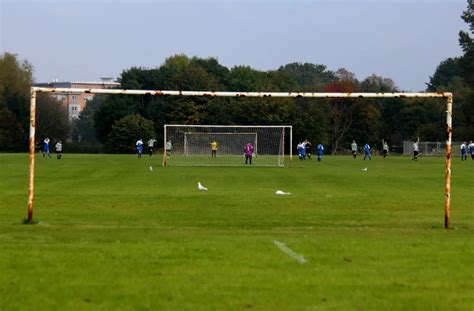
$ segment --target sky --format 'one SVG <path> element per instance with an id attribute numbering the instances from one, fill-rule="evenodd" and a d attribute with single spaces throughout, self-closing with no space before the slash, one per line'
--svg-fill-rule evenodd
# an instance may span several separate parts
<path id="1" fill-rule="evenodd" d="M 203 57 L 216 57 L 220 63 L 230 68 L 237 65 L 247 65 L 260 70 L 274 70 L 283 65 L 295 62 L 307 62 L 326 65 L 328 69 L 334 71 L 342 67 L 355 73 L 359 81 L 374 73 L 394 80 L 402 91 L 422 91 L 442 60 L 462 55 L 458 42 L 458 31 L 469 29 L 460 17 L 467 4 L 466 0 L 224 0 L 155 0 L 0 0 L 0 52 L 16 53 L 19 58 L 28 60 L 34 67 L 35 82 L 49 82 L 56 78 L 60 81 L 95 81 L 102 77 L 119 78 L 122 71 L 134 67 L 156 68 L 163 64 L 166 58 L 176 54 Z"/>

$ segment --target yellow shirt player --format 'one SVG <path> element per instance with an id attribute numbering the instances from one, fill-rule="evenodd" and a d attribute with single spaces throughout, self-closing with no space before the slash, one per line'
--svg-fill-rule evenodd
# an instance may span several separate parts
<path id="1" fill-rule="evenodd" d="M 211 144 L 211 155 L 212 157 L 216 157 L 216 154 L 218 146 L 217 142 L 214 140 Z"/>

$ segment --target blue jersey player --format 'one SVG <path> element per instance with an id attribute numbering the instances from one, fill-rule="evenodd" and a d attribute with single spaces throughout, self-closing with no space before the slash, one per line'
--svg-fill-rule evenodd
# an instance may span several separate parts
<path id="1" fill-rule="evenodd" d="M 470 140 L 469 146 L 469 150 L 471 155 L 471 159 L 474 160 L 474 143 L 471 141 Z"/>
<path id="2" fill-rule="evenodd" d="M 305 147 L 304 143 L 300 142 L 297 146 L 297 148 L 298 156 L 301 161 L 304 160 L 305 160 L 306 156 Z"/>
<path id="3" fill-rule="evenodd" d="M 364 162 L 368 156 L 369 160 L 371 160 L 371 149 L 370 145 L 366 143 L 364 146 L 364 153 L 365 151 L 364 160 L 363 158 Z"/>
<path id="4" fill-rule="evenodd" d="M 143 150 L 143 141 L 144 140 L 140 139 L 136 142 L 136 146 L 138 157 L 139 158 L 141 158 Z"/>
<path id="5" fill-rule="evenodd" d="M 323 156 L 324 150 L 324 148 L 322 144 L 318 144 L 317 147 L 317 158 L 318 162 L 321 162 Z"/>
<path id="6" fill-rule="evenodd" d="M 50 139 L 47 137 L 46 137 L 43 142 L 43 156 L 44 158 L 47 153 L 48 157 L 51 157 L 50 152 L 49 145 Z"/>

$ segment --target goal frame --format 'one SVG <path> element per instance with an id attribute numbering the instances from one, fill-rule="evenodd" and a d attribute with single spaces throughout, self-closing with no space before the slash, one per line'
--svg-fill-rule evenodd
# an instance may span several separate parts
<path id="1" fill-rule="evenodd" d="M 162 166 L 167 166 L 166 143 L 168 139 L 167 134 L 167 128 L 170 127 L 195 128 L 209 128 L 213 127 L 228 128 L 238 128 L 242 129 L 249 128 L 272 128 L 283 129 L 282 134 L 283 136 L 280 140 L 280 147 L 283 151 L 283 162 L 285 157 L 284 138 L 284 130 L 289 128 L 289 165 L 291 168 L 292 158 L 292 125 L 194 125 L 172 124 L 165 124 L 163 138 L 164 136 L 163 147 L 163 159 Z M 222 134 L 226 135 L 243 134 L 255 134 L 254 152 L 258 157 L 258 136 L 256 132 L 238 132 L 234 133 L 226 132 L 219 133 L 205 132 L 193 132 L 191 133 L 214 134 Z"/>
<path id="2" fill-rule="evenodd" d="M 217 97 L 258 97 L 291 98 L 440 98 L 446 100 L 446 147 L 445 170 L 445 181 L 444 228 L 449 229 L 451 194 L 451 152 L 452 130 L 452 118 L 453 96 L 452 92 L 412 92 L 376 93 L 346 93 L 337 92 L 332 93 L 324 92 L 235 92 L 197 91 L 167 90 L 147 90 L 113 89 L 73 88 L 62 88 L 30 87 L 30 118 L 29 141 L 29 166 L 27 223 L 33 223 L 33 217 L 34 186 L 35 158 L 35 138 L 36 116 L 36 93 L 68 93 L 104 94 L 144 95 L 161 96 L 194 96 Z"/>

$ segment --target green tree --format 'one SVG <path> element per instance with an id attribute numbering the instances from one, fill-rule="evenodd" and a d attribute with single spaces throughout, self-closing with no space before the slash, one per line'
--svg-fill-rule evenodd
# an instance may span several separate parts
<path id="1" fill-rule="evenodd" d="M 360 91 L 365 92 L 382 92 L 380 93 L 389 92 L 397 92 L 399 91 L 395 84 L 393 80 L 389 78 L 385 78 L 377 75 L 376 74 L 372 74 L 363 80 L 360 84 Z"/>
<path id="2" fill-rule="evenodd" d="M 461 58 L 457 57 L 455 58 L 449 58 L 441 62 L 438 66 L 434 74 L 430 77 L 430 81 L 427 85 L 427 91 L 437 91 L 441 87 L 448 85 L 455 77 L 460 77 L 463 75 L 463 71 L 461 63 Z"/>
<path id="3" fill-rule="evenodd" d="M 17 151 L 26 150 L 28 143 L 29 117 L 29 105 L 30 89 L 32 82 L 32 76 L 33 68 L 31 64 L 26 61 L 19 61 L 15 54 L 5 53 L 0 57 L 0 143 L 1 141 L 0 150 Z"/>
<path id="4" fill-rule="evenodd" d="M 433 91 L 448 91 L 453 92 L 454 96 L 453 123 L 453 131 L 457 140 L 465 140 L 472 139 L 474 132 L 474 40 L 472 36 L 474 32 L 474 1 L 468 0 L 466 9 L 463 13 L 461 17 L 469 28 L 469 32 L 463 31 L 459 31 L 459 43 L 464 53 L 461 57 L 455 58 L 449 58 L 441 62 L 428 84 L 428 90 Z M 431 133 L 443 126 L 439 125 L 435 126 L 436 121 L 430 125 L 423 125 L 422 128 L 431 128 Z M 428 115 L 433 112 L 427 106 L 427 110 L 423 112 Z M 441 132 L 439 129 L 435 132 Z"/>
<path id="5" fill-rule="evenodd" d="M 112 128 L 112 125 L 118 120 L 128 115 L 135 114 L 139 112 L 137 97 L 136 96 L 118 95 L 108 96 L 106 98 L 94 115 L 94 124 L 99 141 L 105 143 Z"/>
<path id="6" fill-rule="evenodd" d="M 0 104 L 0 150 L 5 151 L 20 151 L 26 147 L 21 145 L 23 145 L 24 134 L 24 130 L 14 114 L 9 110 L 4 105 Z"/>
<path id="7" fill-rule="evenodd" d="M 474 34 L 474 0 L 468 0 L 466 9 L 463 13 L 461 17 L 468 26 L 470 31 L 471 32 L 459 31 L 459 43 L 464 53 L 460 61 L 461 63 L 461 69 L 463 73 L 463 77 L 468 84 L 472 87 L 474 86 L 474 38 L 470 36 Z"/>
<path id="8" fill-rule="evenodd" d="M 329 100 L 330 106 L 330 115 L 329 113 L 330 122 L 329 135 L 331 143 L 331 154 L 336 154 L 341 145 L 345 140 L 348 133 L 351 129 L 353 125 L 355 112 L 359 103 L 356 100 L 348 98 L 336 98 Z M 358 86 L 354 80 L 339 80 L 326 86 L 325 92 L 347 92 L 349 93 L 357 91 Z"/>
<path id="9" fill-rule="evenodd" d="M 106 143 L 109 151 L 116 153 L 130 153 L 135 151 L 135 142 L 139 139 L 146 140 L 155 137 L 155 133 L 152 121 L 144 118 L 138 114 L 132 114 L 124 117 L 117 121 L 112 125 L 112 129 L 107 138 Z"/>
<path id="10" fill-rule="evenodd" d="M 320 91 L 328 84 L 332 83 L 337 79 L 334 72 L 327 70 L 327 67 L 325 65 L 308 63 L 301 63 L 295 62 L 279 67 L 278 72 L 286 75 L 295 81 L 296 81 L 299 91 Z"/>
<path id="11" fill-rule="evenodd" d="M 53 142 L 58 141 L 64 141 L 69 137 L 70 131 L 70 123 L 68 119 L 68 114 L 67 109 L 63 104 L 52 97 L 48 94 L 44 93 L 38 93 L 37 96 L 36 136 L 38 142 L 45 137 L 49 137 Z"/>
<path id="12" fill-rule="evenodd" d="M 99 109 L 101 105 L 107 97 L 106 95 L 96 94 L 93 99 L 87 102 L 87 104 L 80 114 L 78 119 L 72 121 L 72 133 L 71 135 L 72 141 L 77 143 L 79 142 L 93 144 L 97 144 L 98 142 L 97 134 L 95 126 L 95 114 Z"/>

